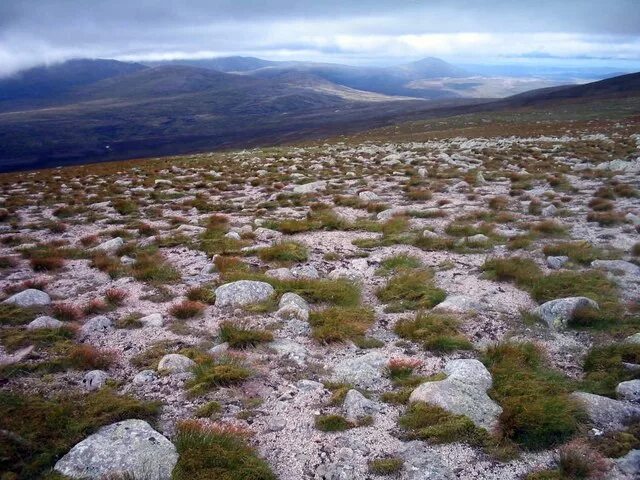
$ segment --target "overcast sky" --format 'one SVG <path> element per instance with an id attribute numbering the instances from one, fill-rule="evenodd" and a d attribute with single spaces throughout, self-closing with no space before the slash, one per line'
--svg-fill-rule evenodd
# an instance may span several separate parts
<path id="1" fill-rule="evenodd" d="M 182 58 L 202 58 L 231 55 L 249 55 L 276 60 L 285 59 L 327 61 L 355 64 L 393 64 L 428 56 L 436 56 L 452 62 L 477 63 L 537 62 L 541 63 L 603 65 L 640 70 L 640 0 L 316 0 L 310 1 L 276 0 L 0 0 L 0 76 L 36 65 L 81 57 L 132 60 L 156 60 Z"/>

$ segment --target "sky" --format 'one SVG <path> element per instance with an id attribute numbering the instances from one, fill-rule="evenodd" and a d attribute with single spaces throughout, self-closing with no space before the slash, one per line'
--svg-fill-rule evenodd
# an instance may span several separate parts
<path id="1" fill-rule="evenodd" d="M 272 60 L 304 60 L 366 65 L 393 65 L 433 55 L 454 63 L 501 64 L 518 63 L 523 64 L 606 66 L 628 71 L 640 70 L 640 0 L 316 0 L 310 1 L 270 0 L 0 0 L 0 77 L 26 68 L 77 58 L 111 58 L 134 61 L 197 59 L 232 55 L 255 56 Z"/>

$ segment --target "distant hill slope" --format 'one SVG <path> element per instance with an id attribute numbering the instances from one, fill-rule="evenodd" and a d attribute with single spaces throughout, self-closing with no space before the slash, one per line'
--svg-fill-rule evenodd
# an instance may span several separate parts
<path id="1" fill-rule="evenodd" d="M 591 100 L 601 98 L 608 98 L 628 95 L 632 93 L 640 93 L 640 73 L 632 73 L 585 84 L 579 85 L 563 86 L 534 90 L 509 97 L 498 103 L 505 103 L 513 105 L 533 105 L 548 102 L 577 99 L 587 99 Z"/>
<path id="2" fill-rule="evenodd" d="M 6 78 L 0 78 L 0 102 L 10 101 L 17 102 L 31 100 L 45 100 L 59 97 L 76 88 L 91 84 L 102 80 L 132 73 L 148 68 L 142 64 L 121 62 L 113 60 L 96 60 L 80 59 L 49 66 L 43 66 L 29 69 Z"/>

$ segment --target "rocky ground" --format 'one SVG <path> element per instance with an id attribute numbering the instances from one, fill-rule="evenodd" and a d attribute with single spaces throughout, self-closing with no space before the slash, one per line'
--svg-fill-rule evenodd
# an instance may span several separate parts
<path id="1" fill-rule="evenodd" d="M 143 402 L 160 401 L 156 417 L 144 422 L 97 428 L 140 415 L 124 415 L 82 430 L 85 441 L 66 454 L 81 438 L 69 436 L 46 454 L 42 445 L 21 450 L 23 442 L 39 442 L 11 424 L 2 426 L 5 478 L 38 478 L 55 465 L 58 473 L 76 479 L 128 472 L 135 478 L 170 478 L 187 478 L 366 479 L 383 475 L 405 479 L 468 479 L 573 478 L 570 462 L 585 464 L 592 478 L 638 478 L 640 470 L 640 240 L 640 132 L 620 123 L 603 130 L 571 129 L 528 137 L 454 137 L 402 143 L 351 142 L 235 152 L 13 174 L 0 178 L 0 257 L 2 390 L 23 399 L 14 404 L 2 396 L 1 416 L 30 415 L 25 398 L 88 400 L 102 391 Z M 184 425 L 217 435 L 222 432 L 240 437 L 268 464 L 260 475 L 246 466 L 230 476 L 201 476 L 186 461 L 188 450 L 180 436 Z"/>

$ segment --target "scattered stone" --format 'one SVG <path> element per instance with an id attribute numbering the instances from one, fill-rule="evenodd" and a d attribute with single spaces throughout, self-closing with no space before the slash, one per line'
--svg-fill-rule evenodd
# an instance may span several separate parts
<path id="1" fill-rule="evenodd" d="M 30 307 L 50 305 L 51 299 L 49 295 L 41 290 L 33 289 L 26 289 L 24 291 L 14 294 L 2 302 L 6 304 L 13 304 L 18 306 L 27 308 Z"/>
<path id="2" fill-rule="evenodd" d="M 478 301 L 470 297 L 462 295 L 452 295 L 454 296 L 449 296 L 442 302 L 434 307 L 434 310 L 439 311 L 445 311 L 455 313 L 479 312 L 485 310 L 485 307 Z"/>
<path id="3" fill-rule="evenodd" d="M 278 339 L 270 343 L 269 342 L 269 347 L 276 351 L 279 356 L 283 358 L 288 359 L 300 366 L 304 366 L 305 364 L 308 353 L 306 348 L 302 345 L 292 340 L 286 339 Z"/>
<path id="4" fill-rule="evenodd" d="M 122 421 L 102 428 L 76 445 L 61 459 L 56 463 L 54 470 L 73 479 L 86 479 L 97 480 L 116 475 L 126 475 L 147 480 L 170 480 L 173 468 L 177 462 L 178 456 L 175 446 L 165 437 L 151 427 L 147 422 L 135 419 Z"/>
<path id="5" fill-rule="evenodd" d="M 52 317 L 48 316 L 40 316 L 33 320 L 27 325 L 27 329 L 31 330 L 42 329 L 57 329 L 63 327 L 64 323 Z"/>
<path id="6" fill-rule="evenodd" d="M 242 280 L 222 285 L 215 290 L 216 299 L 215 304 L 218 307 L 229 307 L 242 306 L 267 300 L 276 293 L 274 289 L 269 283 L 259 281 Z"/>
<path id="7" fill-rule="evenodd" d="M 592 309 L 599 309 L 598 303 L 586 297 L 568 297 L 566 298 L 552 300 L 544 303 L 535 309 L 532 313 L 546 323 L 551 328 L 566 328 L 568 322 L 573 319 L 575 313 L 581 309 L 589 308 Z"/>
<path id="8" fill-rule="evenodd" d="M 380 196 L 375 193 L 370 191 L 363 191 L 358 194 L 359 199 L 363 201 L 370 202 L 376 202 L 380 200 Z"/>
<path id="9" fill-rule="evenodd" d="M 426 448 L 424 442 L 418 441 L 412 441 L 404 444 L 402 448 L 399 452 L 399 456 L 404 460 L 404 470 L 407 480 L 453 480 L 457 478 L 453 473 L 450 468 L 446 466 L 440 453 L 432 449 Z"/>
<path id="10" fill-rule="evenodd" d="M 379 411 L 380 407 L 377 403 L 368 399 L 358 391 L 354 389 L 350 389 L 347 393 L 344 400 L 343 407 L 346 419 L 352 422 L 356 422 L 364 417 L 370 416 Z"/>
<path id="11" fill-rule="evenodd" d="M 475 235 L 461 238 L 455 242 L 455 246 L 462 246 L 466 245 L 475 246 L 482 246 L 488 243 L 490 239 L 486 235 L 482 234 L 477 234 Z"/>
<path id="12" fill-rule="evenodd" d="M 82 383 L 84 389 L 88 391 L 93 391 L 98 390 L 103 387 L 106 382 L 108 378 L 108 374 L 101 370 L 93 370 L 86 373 L 83 378 Z"/>
<path id="13" fill-rule="evenodd" d="M 543 217 L 554 217 L 557 213 L 558 208 L 554 206 L 556 205 L 551 204 L 544 208 L 543 208 L 541 213 Z"/>
<path id="14" fill-rule="evenodd" d="M 633 380 L 625 381 L 618 384 L 616 388 L 616 393 L 619 399 L 636 403 L 640 402 L 640 379 L 635 379 Z"/>
<path id="15" fill-rule="evenodd" d="M 139 385 L 151 382 L 158 378 L 157 373 L 152 370 L 143 370 L 136 374 L 133 379 L 133 384 Z"/>
<path id="16" fill-rule="evenodd" d="M 287 420 L 281 417 L 274 417 L 276 418 L 271 418 L 268 422 L 266 426 L 266 431 L 269 432 L 277 432 L 282 430 L 286 427 L 287 423 Z"/>
<path id="17" fill-rule="evenodd" d="M 158 371 L 165 371 L 171 373 L 183 373 L 188 372 L 197 365 L 193 360 L 181 354 L 167 354 L 161 358 L 158 364 Z"/>
<path id="18" fill-rule="evenodd" d="M 383 370 L 389 359 L 380 352 L 370 352 L 370 353 L 352 358 L 347 358 L 337 363 L 334 368 L 333 380 L 339 382 L 350 383 L 358 387 L 368 389 L 379 389 Z"/>
<path id="19" fill-rule="evenodd" d="M 552 269 L 559 269 L 563 267 L 569 259 L 569 257 L 567 256 L 547 256 L 546 260 L 547 265 Z"/>
<path id="20" fill-rule="evenodd" d="M 209 349 L 208 352 L 209 354 L 214 356 L 219 355 L 221 355 L 227 352 L 229 348 L 229 345 L 226 341 L 222 343 L 214 346 Z"/>
<path id="21" fill-rule="evenodd" d="M 282 233 L 274 230 L 269 229 L 262 227 L 260 227 L 255 230 L 254 235 L 255 233 L 255 239 L 260 242 L 268 242 L 280 239 L 283 235 Z"/>
<path id="22" fill-rule="evenodd" d="M 606 397 L 585 392 L 575 392 L 570 395 L 583 406 L 593 426 L 601 430 L 607 431 L 614 430 L 621 430 L 628 424 L 633 421 L 640 419 L 640 406 Z"/>
<path id="23" fill-rule="evenodd" d="M 80 329 L 80 337 L 85 338 L 90 335 L 103 334 L 113 329 L 112 323 L 110 319 L 104 316 L 96 316 L 86 321 Z"/>
<path id="24" fill-rule="evenodd" d="M 279 304 L 279 309 L 276 314 L 279 317 L 285 320 L 289 320 L 295 318 L 300 320 L 307 321 L 309 317 L 309 305 L 304 299 L 295 293 L 287 292 L 281 298 Z"/>
<path id="25" fill-rule="evenodd" d="M 314 193 L 319 192 L 323 190 L 326 190 L 327 186 L 327 181 L 317 181 L 313 182 L 294 186 L 293 191 L 294 193 L 303 194 Z"/>
<path id="26" fill-rule="evenodd" d="M 99 251 L 111 254 L 115 253 L 119 249 L 124 245 L 124 241 L 121 237 L 117 237 L 106 241 L 90 249 L 90 251 Z"/>
<path id="27" fill-rule="evenodd" d="M 143 323 L 147 327 L 162 327 L 164 323 L 163 316 L 159 313 L 155 313 L 144 316 L 138 320 Z"/>
<path id="28" fill-rule="evenodd" d="M 498 418 L 503 409 L 489 397 L 486 392 L 492 386 L 492 379 L 490 373 L 480 361 L 473 359 L 460 359 L 447 362 L 444 372 L 448 375 L 445 380 L 424 383 L 417 387 L 410 396 L 410 402 L 424 402 L 436 405 L 454 414 L 467 415 L 477 426 L 490 430 L 496 427 L 498 423 Z"/>

